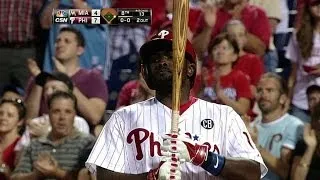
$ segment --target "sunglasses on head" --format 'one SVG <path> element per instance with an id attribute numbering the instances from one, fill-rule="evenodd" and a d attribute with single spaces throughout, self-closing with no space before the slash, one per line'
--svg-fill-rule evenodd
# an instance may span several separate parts
<path id="1" fill-rule="evenodd" d="M 11 99 L 1 99 L 0 104 L 1 105 L 5 103 L 12 103 L 24 108 L 25 108 L 24 104 L 22 100 L 18 98 L 15 99 L 15 98 Z"/>

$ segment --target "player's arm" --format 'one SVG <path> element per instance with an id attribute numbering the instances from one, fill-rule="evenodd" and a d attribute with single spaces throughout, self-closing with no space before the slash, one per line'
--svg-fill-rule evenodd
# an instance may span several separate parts
<path id="1" fill-rule="evenodd" d="M 266 172 L 266 168 L 260 155 L 258 150 L 257 150 L 243 121 L 240 117 L 233 109 L 231 111 L 228 107 L 228 113 L 225 114 L 228 118 L 228 123 L 226 131 L 226 135 L 227 153 L 227 157 L 222 157 L 219 155 L 215 155 L 222 160 L 225 159 L 225 164 L 221 172 L 221 176 L 227 179 L 260 179 Z"/>
<path id="2" fill-rule="evenodd" d="M 258 147 L 259 150 L 265 163 L 270 170 L 278 175 L 283 179 L 287 179 L 288 173 L 289 173 L 290 165 L 289 166 L 291 155 L 292 157 L 292 150 L 288 149 L 289 148 L 283 147 L 281 150 L 281 154 L 280 158 L 277 158 L 270 153 L 269 151 L 262 147 Z"/>
<path id="3" fill-rule="evenodd" d="M 238 180 L 253 180 L 260 179 L 261 174 L 260 171 L 260 165 L 259 163 L 252 160 L 237 158 L 226 158 L 225 163 L 225 165 L 221 173 L 221 176 L 226 179 L 233 180 L 231 179 Z"/>
<path id="4" fill-rule="evenodd" d="M 224 179 L 247 180 L 253 180 L 260 179 L 261 175 L 260 166 L 259 162 L 253 160 L 240 157 L 227 157 L 208 151 L 208 145 L 198 145 L 193 141 L 182 136 L 178 136 L 178 141 L 174 140 L 177 144 L 179 151 L 180 155 L 180 159 L 184 159 L 185 162 L 190 162 L 196 166 L 199 166 L 214 176 L 220 176 Z M 161 148 L 162 150 L 162 154 L 170 158 L 170 152 L 174 152 L 174 148 L 171 148 L 170 142 L 174 142 L 165 140 L 164 144 Z M 161 174 L 161 172 L 169 172 L 164 170 L 160 171 L 160 177 L 165 176 L 165 174 Z M 164 168 L 163 166 L 159 169 Z"/>
<path id="5" fill-rule="evenodd" d="M 105 169 L 101 167 L 97 166 L 97 170 L 96 174 L 97 180 L 107 180 L 105 179 L 112 180 L 129 180 L 127 179 L 134 180 L 146 180 L 147 178 L 147 173 L 141 174 L 127 174 L 119 173 Z"/>

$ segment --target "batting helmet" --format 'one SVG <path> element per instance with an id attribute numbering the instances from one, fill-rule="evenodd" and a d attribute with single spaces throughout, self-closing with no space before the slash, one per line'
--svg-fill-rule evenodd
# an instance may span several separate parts
<path id="1" fill-rule="evenodd" d="M 148 72 L 147 64 L 149 63 L 150 56 L 157 52 L 162 51 L 172 51 L 173 49 L 173 34 L 171 31 L 167 30 L 160 30 L 159 33 L 151 37 L 149 41 L 142 45 L 139 52 L 140 55 L 141 67 L 143 69 L 144 77 L 150 89 L 154 89 L 150 75 Z M 188 39 L 186 43 L 185 55 L 186 59 L 196 64 L 196 55 L 195 51 L 192 46 L 191 42 Z"/>

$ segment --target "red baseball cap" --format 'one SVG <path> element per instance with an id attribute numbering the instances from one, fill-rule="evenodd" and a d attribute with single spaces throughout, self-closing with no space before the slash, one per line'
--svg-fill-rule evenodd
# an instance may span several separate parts
<path id="1" fill-rule="evenodd" d="M 320 4 L 320 0 L 306 0 L 308 5 L 312 6 Z"/>
<path id="2" fill-rule="evenodd" d="M 173 39 L 173 34 L 171 31 L 167 30 L 161 30 L 155 35 L 150 38 L 151 39 L 141 46 L 139 53 L 143 64 L 148 61 L 148 59 L 154 52 L 165 51 L 172 51 Z M 188 39 L 186 43 L 186 47 L 185 52 L 191 57 L 189 58 L 192 62 L 196 63 L 196 55 L 195 51 L 192 46 L 191 42 Z"/>

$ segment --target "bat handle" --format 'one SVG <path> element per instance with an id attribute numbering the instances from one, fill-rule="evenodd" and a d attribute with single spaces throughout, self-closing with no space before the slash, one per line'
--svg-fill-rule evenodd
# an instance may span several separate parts
<path id="1" fill-rule="evenodd" d="M 176 178 L 175 174 L 173 173 L 176 171 L 180 171 L 180 169 L 178 169 L 180 166 L 180 162 L 178 154 L 178 152 L 173 152 L 171 155 L 170 164 L 171 162 L 170 173 L 170 180 L 175 180 Z M 171 141 L 171 149 L 175 151 L 177 150 L 178 133 L 172 133 L 171 136 L 172 136 Z"/>
<path id="2" fill-rule="evenodd" d="M 173 110 L 172 113 L 173 113 L 172 116 L 171 133 L 171 146 L 170 148 L 175 151 L 178 149 L 177 144 L 178 138 L 177 140 L 179 133 L 179 129 L 178 127 L 180 114 L 179 110 Z M 180 162 L 178 154 L 178 152 L 175 153 L 172 153 L 171 155 L 170 164 L 171 162 L 170 175 L 170 180 L 174 180 L 175 179 L 175 175 L 171 173 L 176 171 L 180 171 L 179 169 L 175 169 L 180 167 Z"/>

